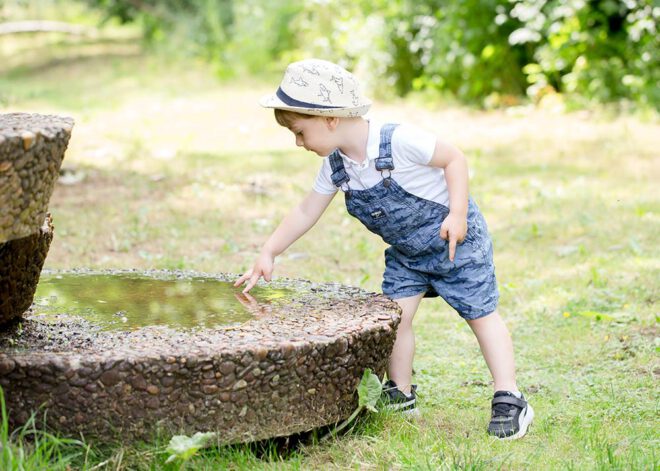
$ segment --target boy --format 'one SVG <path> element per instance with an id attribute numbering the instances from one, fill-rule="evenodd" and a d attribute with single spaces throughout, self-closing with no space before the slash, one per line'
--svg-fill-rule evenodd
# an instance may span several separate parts
<path id="1" fill-rule="evenodd" d="M 372 103 L 361 95 L 356 78 L 340 66 L 322 60 L 310 59 L 290 64 L 276 93 L 262 98 L 260 105 L 274 109 L 276 120 L 294 133 L 296 144 L 324 158 L 312 191 L 286 217 L 265 243 L 252 269 L 237 279 L 235 287 L 247 282 L 243 293 L 248 292 L 261 277 L 270 282 L 275 258 L 313 226 L 339 190 L 344 191 L 347 210 L 371 231 L 381 236 L 390 246 L 385 252 L 384 293 L 400 305 L 402 315 L 389 365 L 383 394 L 389 408 L 416 414 L 416 386 L 411 384 L 414 347 L 412 320 L 422 298 L 440 295 L 466 320 L 475 334 L 494 381 L 495 392 L 488 432 L 498 438 L 511 439 L 523 437 L 532 420 L 534 412 L 517 388 L 512 343 L 508 330 L 497 311 L 498 292 L 495 277 L 491 242 L 484 219 L 468 193 L 468 175 L 466 159 L 457 148 L 413 126 L 376 123 L 362 118 Z"/>

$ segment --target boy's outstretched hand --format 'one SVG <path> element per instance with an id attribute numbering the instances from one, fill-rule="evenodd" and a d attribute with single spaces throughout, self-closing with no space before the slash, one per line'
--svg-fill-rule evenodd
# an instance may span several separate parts
<path id="1" fill-rule="evenodd" d="M 247 281 L 246 285 L 242 292 L 247 294 L 255 285 L 261 276 L 267 281 L 271 281 L 271 277 L 274 263 L 274 257 L 268 253 L 262 252 L 254 264 L 253 268 L 238 278 L 234 284 L 234 287 L 238 287 Z"/>
<path id="2" fill-rule="evenodd" d="M 440 236 L 441 238 L 449 241 L 449 260 L 453 263 L 455 255 L 457 243 L 463 242 L 467 233 L 467 218 L 457 213 L 452 213 L 451 210 L 442 223 L 440 230 Z"/>

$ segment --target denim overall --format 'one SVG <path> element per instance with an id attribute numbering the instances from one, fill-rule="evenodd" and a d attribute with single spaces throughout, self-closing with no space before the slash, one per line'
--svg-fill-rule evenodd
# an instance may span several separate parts
<path id="1" fill-rule="evenodd" d="M 457 245 L 454 262 L 449 261 L 448 242 L 440 237 L 440 227 L 449 210 L 446 206 L 417 196 L 407 192 L 391 177 L 394 169 L 391 147 L 391 139 L 397 124 L 384 124 L 380 132 L 379 155 L 375 162 L 376 169 L 381 172 L 382 180 L 373 187 L 363 190 L 352 190 L 349 185 L 350 180 L 338 150 L 329 155 L 333 184 L 343 191 L 348 212 L 359 220 L 372 232 L 379 235 L 390 246 L 385 251 L 385 269 L 382 287 L 383 293 L 393 299 L 398 299 L 424 293 L 426 297 L 442 296 L 463 318 L 470 320 L 485 316 L 497 309 L 498 293 L 493 262 L 492 245 L 484 219 L 474 201 L 470 197 L 468 207 L 468 231 L 464 241 Z"/>

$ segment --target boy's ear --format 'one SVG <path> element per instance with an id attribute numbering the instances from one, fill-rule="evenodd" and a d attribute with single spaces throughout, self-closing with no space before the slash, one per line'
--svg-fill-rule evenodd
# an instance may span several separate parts
<path id="1" fill-rule="evenodd" d="M 337 117 L 325 117 L 326 123 L 328 129 L 332 130 L 336 129 L 339 123 L 339 118 Z"/>

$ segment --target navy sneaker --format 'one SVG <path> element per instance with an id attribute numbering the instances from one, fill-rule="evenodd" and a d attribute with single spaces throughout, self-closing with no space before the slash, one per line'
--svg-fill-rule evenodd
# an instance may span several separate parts
<path id="1" fill-rule="evenodd" d="M 509 391 L 496 391 L 492 401 L 492 413 L 491 420 L 488 427 L 488 433 L 500 439 L 517 439 L 523 437 L 532 421 L 534 416 L 533 410 L 523 396 L 519 398 Z"/>
<path id="2" fill-rule="evenodd" d="M 416 394 L 417 386 L 412 384 L 410 394 L 407 395 L 399 390 L 395 382 L 390 379 L 383 384 L 383 388 L 381 396 L 381 404 L 385 410 L 400 412 L 406 415 L 411 415 L 415 416 L 419 414 L 419 412 L 416 406 Z"/>

